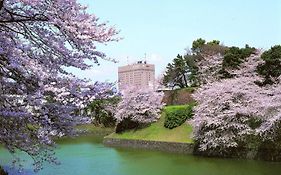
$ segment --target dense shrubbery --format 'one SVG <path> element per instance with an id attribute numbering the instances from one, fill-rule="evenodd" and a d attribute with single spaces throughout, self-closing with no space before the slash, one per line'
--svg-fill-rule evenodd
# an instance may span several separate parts
<path id="1" fill-rule="evenodd" d="M 171 129 L 172 129 L 181 125 L 188 119 L 189 119 L 193 116 L 192 109 L 194 105 L 195 104 L 191 104 L 189 105 L 173 106 L 169 106 L 165 108 L 165 118 L 164 127 Z"/>

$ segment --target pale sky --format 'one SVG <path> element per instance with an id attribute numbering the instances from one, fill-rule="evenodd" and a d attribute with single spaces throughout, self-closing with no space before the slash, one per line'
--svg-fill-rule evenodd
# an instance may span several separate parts
<path id="1" fill-rule="evenodd" d="M 114 42 L 104 46 L 98 46 L 98 49 L 105 52 L 108 56 L 116 59 L 120 62 L 116 64 L 108 61 L 102 61 L 100 66 L 95 65 L 92 69 L 85 71 L 72 71 L 81 78 L 88 78 L 94 81 L 117 81 L 117 70 L 118 66 L 144 59 L 146 53 L 146 60 L 156 66 L 156 77 L 165 70 L 166 65 L 178 54 L 186 53 L 184 49 L 190 47 L 193 40 L 201 37 L 207 40 L 211 40 L 216 39 L 228 46 L 243 46 L 247 43 L 255 47 L 267 49 L 276 44 L 281 44 L 281 0 L 185 0 L 77 0 L 84 5 L 88 5 L 88 12 L 93 13 L 100 18 L 101 22 L 108 21 L 110 25 L 115 26 L 120 32 L 119 37 L 125 38 L 118 42 Z"/>

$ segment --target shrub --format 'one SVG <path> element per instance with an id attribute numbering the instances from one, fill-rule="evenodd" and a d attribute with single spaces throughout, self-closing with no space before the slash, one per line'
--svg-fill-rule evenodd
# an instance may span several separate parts
<path id="1" fill-rule="evenodd" d="M 166 107 L 165 110 L 165 116 L 164 127 L 171 129 L 172 129 L 181 125 L 188 119 L 192 117 L 193 116 L 192 109 L 194 105 L 195 104 L 190 104 L 190 105 L 172 106 Z"/>

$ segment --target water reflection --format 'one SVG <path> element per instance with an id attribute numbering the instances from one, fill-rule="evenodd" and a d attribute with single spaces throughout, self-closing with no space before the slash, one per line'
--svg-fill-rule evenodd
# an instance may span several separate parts
<path id="1" fill-rule="evenodd" d="M 281 163 L 277 163 L 258 161 L 227 159 L 221 159 L 198 157 L 188 155 L 184 155 L 165 153 L 161 152 L 119 148 L 117 149 L 106 147 L 101 143 L 102 138 L 89 136 L 72 139 L 64 139 L 59 141 L 58 148 L 56 152 L 58 157 L 62 164 L 58 166 L 46 164 L 43 170 L 36 174 L 41 175 L 133 175 L 184 175 L 261 175 L 278 175 L 281 170 Z M 9 168 L 8 167 L 11 157 L 6 150 L 0 149 L 0 164 L 5 165 L 5 168 L 12 174 L 19 174 Z M 28 175 L 34 175 L 31 167 L 32 161 L 22 153 L 21 156 L 28 160 L 24 163 L 25 167 L 23 174 Z"/>

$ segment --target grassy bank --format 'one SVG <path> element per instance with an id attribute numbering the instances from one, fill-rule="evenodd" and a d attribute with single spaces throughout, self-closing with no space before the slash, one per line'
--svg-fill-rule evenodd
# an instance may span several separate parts
<path id="1" fill-rule="evenodd" d="M 166 107 L 163 111 L 160 119 L 156 122 L 145 128 L 137 130 L 133 130 L 129 131 L 119 134 L 113 133 L 106 137 L 111 138 L 127 139 L 146 140 L 161 141 L 174 142 L 192 143 L 191 135 L 192 131 L 192 127 L 188 124 L 185 123 L 180 126 L 173 129 L 168 129 L 164 127 L 165 115 L 165 111 L 168 111 L 179 108 L 183 105 L 179 106 L 170 106 Z"/>
<path id="2" fill-rule="evenodd" d="M 114 132 L 114 128 L 106 127 L 97 126 L 92 124 L 84 124 L 86 125 L 81 125 L 76 127 L 77 129 L 85 131 L 88 134 L 105 135 L 107 135 L 113 132 Z"/>

